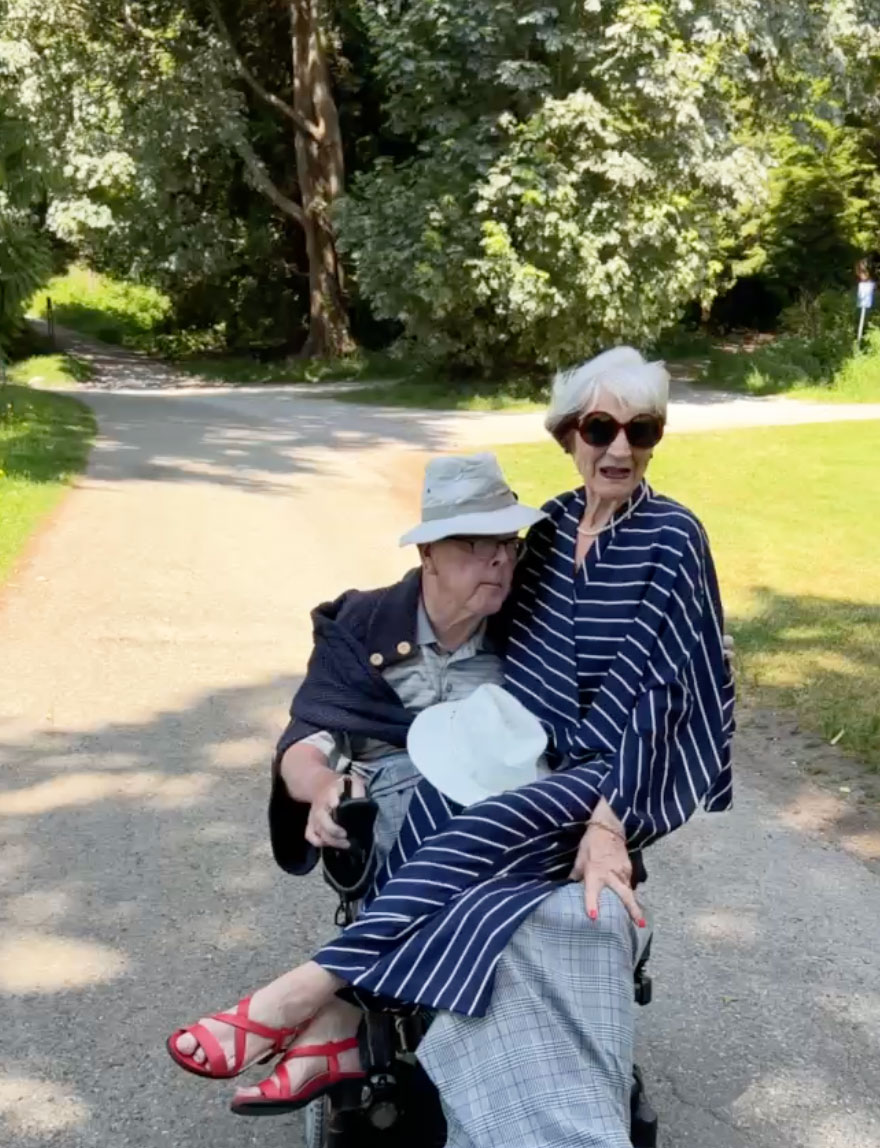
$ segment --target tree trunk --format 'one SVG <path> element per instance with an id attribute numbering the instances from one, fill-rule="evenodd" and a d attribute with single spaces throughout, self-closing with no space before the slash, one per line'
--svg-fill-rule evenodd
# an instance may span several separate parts
<path id="1" fill-rule="evenodd" d="M 293 57 L 293 109 L 306 121 L 316 127 L 316 132 L 308 134 L 295 130 L 296 163 L 304 218 L 303 222 L 309 267 L 310 317 L 309 333 L 302 352 L 304 356 L 335 357 L 350 352 L 353 347 L 344 295 L 343 273 L 337 254 L 329 210 L 344 188 L 344 164 L 338 114 L 333 95 L 322 32 L 322 0 L 289 0 Z"/>

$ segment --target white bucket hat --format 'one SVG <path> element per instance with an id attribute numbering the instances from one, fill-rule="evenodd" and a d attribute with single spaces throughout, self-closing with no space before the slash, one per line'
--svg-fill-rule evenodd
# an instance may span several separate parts
<path id="1" fill-rule="evenodd" d="M 426 466 L 422 498 L 422 522 L 402 536 L 400 545 L 434 542 L 457 535 L 477 535 L 494 536 L 513 535 L 546 517 L 543 512 L 521 504 L 507 483 L 495 456 L 489 452 L 465 456 L 444 456 L 430 460 Z"/>
<path id="2" fill-rule="evenodd" d="M 411 725 L 407 740 L 407 750 L 418 771 L 442 793 L 455 802 L 465 806 L 529 783 L 546 773 L 539 764 L 547 744 L 547 736 L 538 719 L 505 690 L 495 684 L 484 684 L 460 701 L 435 704 L 420 712 Z"/>

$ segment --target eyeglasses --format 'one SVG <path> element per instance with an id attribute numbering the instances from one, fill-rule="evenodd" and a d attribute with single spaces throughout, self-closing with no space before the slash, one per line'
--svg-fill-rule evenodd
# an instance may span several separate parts
<path id="1" fill-rule="evenodd" d="M 627 422 L 622 423 L 604 411 L 592 411 L 583 416 L 577 424 L 577 431 L 584 443 L 594 447 L 607 447 L 613 443 L 622 429 L 631 447 L 638 449 L 648 449 L 657 445 L 663 436 L 665 425 L 663 418 L 658 415 L 646 413 L 637 415 Z"/>
<path id="2" fill-rule="evenodd" d="M 502 538 L 475 536 L 453 536 L 449 540 L 467 546 L 477 560 L 487 564 L 493 562 L 499 555 L 502 550 L 513 563 L 517 560 L 521 554 L 525 541 L 517 536 Z"/>

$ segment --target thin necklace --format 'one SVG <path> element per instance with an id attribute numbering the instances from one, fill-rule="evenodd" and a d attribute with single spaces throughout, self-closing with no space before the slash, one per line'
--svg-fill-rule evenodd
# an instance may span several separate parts
<path id="1" fill-rule="evenodd" d="M 606 530 L 613 524 L 613 520 L 609 520 L 606 524 L 596 529 L 590 529 L 580 526 L 577 529 L 577 533 L 584 536 L 596 536 L 602 533 Z"/>

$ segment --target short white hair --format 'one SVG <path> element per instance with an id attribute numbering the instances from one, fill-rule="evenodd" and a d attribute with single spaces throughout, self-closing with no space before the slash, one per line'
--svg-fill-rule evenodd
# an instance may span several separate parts
<path id="1" fill-rule="evenodd" d="M 560 440 L 577 415 L 590 408 L 599 392 L 605 392 L 636 412 L 647 412 L 666 417 L 670 377 L 662 361 L 649 362 L 635 348 L 620 346 L 606 351 L 576 367 L 556 374 L 553 383 L 550 403 L 545 420 L 546 429 Z"/>

